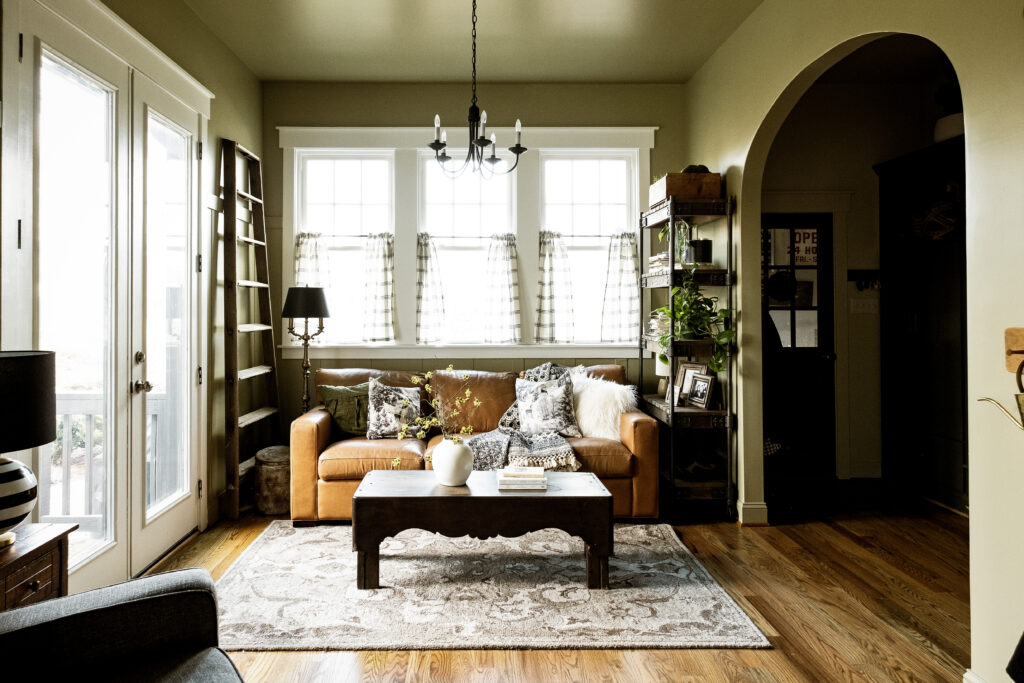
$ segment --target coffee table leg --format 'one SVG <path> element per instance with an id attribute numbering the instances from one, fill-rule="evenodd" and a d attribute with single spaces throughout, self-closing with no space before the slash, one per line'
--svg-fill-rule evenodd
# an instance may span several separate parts
<path id="1" fill-rule="evenodd" d="M 375 547 L 369 551 L 357 551 L 357 589 L 375 589 L 379 588 L 379 547 Z"/>
<path id="2" fill-rule="evenodd" d="M 589 589 L 609 589 L 609 555 L 598 555 L 594 553 L 590 545 L 586 544 L 585 554 L 586 558 L 587 584 Z"/>

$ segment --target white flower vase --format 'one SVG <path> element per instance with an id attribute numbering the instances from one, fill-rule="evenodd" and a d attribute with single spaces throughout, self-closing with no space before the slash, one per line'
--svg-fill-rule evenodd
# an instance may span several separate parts
<path id="1" fill-rule="evenodd" d="M 464 443 L 456 443 L 446 438 L 434 448 L 432 455 L 432 468 L 439 483 L 446 486 L 463 486 L 473 470 L 473 455 L 471 449 Z"/>

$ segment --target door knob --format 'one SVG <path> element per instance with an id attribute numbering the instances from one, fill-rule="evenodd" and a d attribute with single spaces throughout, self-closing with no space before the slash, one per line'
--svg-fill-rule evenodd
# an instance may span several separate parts
<path id="1" fill-rule="evenodd" d="M 140 364 L 146 361 L 146 356 L 145 352 L 140 350 L 134 354 L 134 359 L 136 363 Z"/>
<path id="2" fill-rule="evenodd" d="M 134 389 L 135 393 L 146 392 L 150 392 L 154 388 L 152 384 L 147 380 L 137 380 L 134 384 Z"/>

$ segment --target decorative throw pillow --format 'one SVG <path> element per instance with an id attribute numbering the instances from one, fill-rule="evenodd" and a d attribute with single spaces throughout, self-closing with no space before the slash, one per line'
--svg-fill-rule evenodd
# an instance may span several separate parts
<path id="1" fill-rule="evenodd" d="M 498 427 L 499 431 L 520 431 L 518 401 L 514 401 L 499 420 Z"/>
<path id="2" fill-rule="evenodd" d="M 349 434 L 366 434 L 369 408 L 369 381 L 359 384 L 348 386 L 340 386 L 320 385 L 318 388 L 326 409 L 332 416 L 342 431 Z"/>
<path id="3" fill-rule="evenodd" d="M 616 440 L 620 440 L 620 418 L 622 413 L 636 410 L 637 400 L 634 387 L 587 376 L 575 376 L 573 380 L 573 401 L 576 420 L 583 437 L 596 437 Z"/>
<path id="4" fill-rule="evenodd" d="M 581 374 L 585 373 L 585 368 L 582 364 L 574 367 L 566 367 L 550 361 L 530 369 L 525 370 L 523 374 L 524 379 L 535 382 L 557 379 L 569 373 L 574 374 Z"/>
<path id="5" fill-rule="evenodd" d="M 401 430 L 402 424 L 411 424 L 420 414 L 420 389 L 416 387 L 394 387 L 385 385 L 372 378 L 369 383 L 369 406 L 367 430 L 367 438 L 372 439 L 395 438 Z"/>
<path id="6" fill-rule="evenodd" d="M 573 407 L 572 377 L 566 372 L 561 378 L 540 382 L 533 382 L 522 379 L 516 379 L 516 391 L 521 431 L 527 434 L 540 434 L 553 432 L 570 437 L 580 437 L 581 433 L 576 423 Z"/>

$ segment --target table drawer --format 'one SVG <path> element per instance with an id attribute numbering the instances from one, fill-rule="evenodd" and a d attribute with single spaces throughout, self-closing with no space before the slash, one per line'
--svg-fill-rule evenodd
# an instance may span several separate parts
<path id="1" fill-rule="evenodd" d="M 29 562 L 24 566 L 18 568 L 7 576 L 4 583 L 4 598 L 3 603 L 5 609 L 12 609 L 58 596 L 58 583 L 59 553 L 56 549 Z"/>

